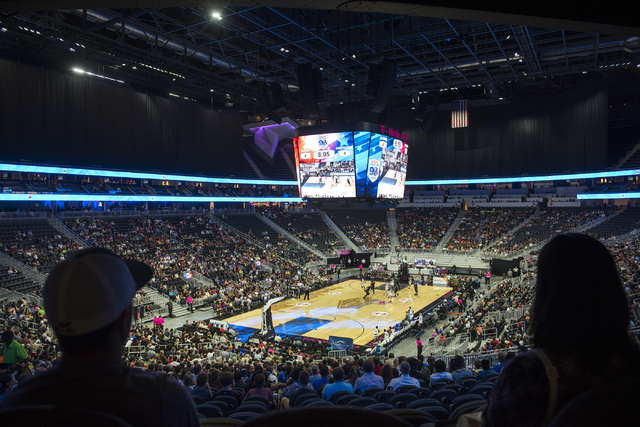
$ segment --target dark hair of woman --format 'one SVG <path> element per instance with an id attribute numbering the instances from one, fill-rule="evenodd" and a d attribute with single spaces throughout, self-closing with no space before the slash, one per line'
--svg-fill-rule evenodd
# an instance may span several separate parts
<path id="1" fill-rule="evenodd" d="M 593 238 L 585 235 L 572 233 L 556 236 L 541 251 L 538 262 L 538 273 L 535 299 L 532 314 L 532 325 L 533 340 L 536 347 L 544 349 L 550 356 L 576 356 L 589 357 L 593 364 L 597 358 L 604 360 L 614 354 L 626 359 L 630 357 L 637 357 L 638 349 L 628 336 L 629 315 L 627 300 L 614 259 L 606 247 Z M 593 351 L 594 340 L 606 351 Z"/>
<path id="2" fill-rule="evenodd" d="M 385 364 L 380 373 L 383 379 L 385 387 L 387 385 L 388 385 L 390 381 L 394 378 L 391 366 L 387 364 Z"/>

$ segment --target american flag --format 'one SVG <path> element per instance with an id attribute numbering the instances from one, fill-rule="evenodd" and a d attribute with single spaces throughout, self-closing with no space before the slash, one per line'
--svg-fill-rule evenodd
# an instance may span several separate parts
<path id="1" fill-rule="evenodd" d="M 459 128 L 468 126 L 468 115 L 467 106 L 468 100 L 458 100 L 456 101 L 452 101 L 451 126 L 453 128 Z"/>

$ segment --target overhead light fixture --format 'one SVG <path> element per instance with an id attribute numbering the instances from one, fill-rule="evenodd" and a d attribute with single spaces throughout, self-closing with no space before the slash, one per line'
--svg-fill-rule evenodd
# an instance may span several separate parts
<path id="1" fill-rule="evenodd" d="M 222 20 L 222 17 L 220 13 L 219 12 L 215 12 L 211 14 L 214 19 L 221 20 Z"/>
<path id="2" fill-rule="evenodd" d="M 511 35 L 509 35 L 511 34 L 507 35 L 506 39 L 510 39 Z"/>
<path id="3" fill-rule="evenodd" d="M 587 71 L 583 71 L 582 74 L 587 74 Z"/>
<path id="4" fill-rule="evenodd" d="M 515 52 L 514 56 L 517 57 L 519 57 L 521 55 L 517 52 Z"/>
<path id="5" fill-rule="evenodd" d="M 133 70 L 137 70 L 137 66 L 133 66 L 132 68 Z"/>
<path id="6" fill-rule="evenodd" d="M 505 99 L 502 97 L 497 98 L 500 100 L 501 100 Z"/>
<path id="7" fill-rule="evenodd" d="M 412 106 L 411 109 L 414 110 L 417 108 L 414 106 Z"/>
<path id="8" fill-rule="evenodd" d="M 3 28 L 0 28 L 0 31 L 3 32 L 7 32 L 8 31 L 5 27 L 1 27 Z"/>
<path id="9" fill-rule="evenodd" d="M 355 59 L 356 57 L 355 53 L 354 55 L 351 56 Z"/>
<path id="10" fill-rule="evenodd" d="M 92 76 L 120 83 L 124 83 L 124 81 L 105 76 L 85 71 L 79 68 L 73 68 L 73 72 L 81 73 Z"/>
<path id="11" fill-rule="evenodd" d="M 322 67 L 320 67 L 319 70 L 322 71 L 325 69 Z"/>

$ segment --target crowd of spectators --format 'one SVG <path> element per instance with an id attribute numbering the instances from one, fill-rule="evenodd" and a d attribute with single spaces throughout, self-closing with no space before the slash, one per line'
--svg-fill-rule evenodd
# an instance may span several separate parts
<path id="1" fill-rule="evenodd" d="M 329 277 L 306 277 L 299 265 L 286 258 L 287 250 L 263 250 L 202 215 L 172 218 L 76 218 L 66 221 L 67 225 L 91 244 L 108 248 L 123 256 L 144 262 L 154 269 L 154 279 L 150 285 L 180 305 L 187 307 L 188 299 L 200 300 L 211 306 L 220 317 L 246 310 L 270 298 L 284 295 L 289 287 L 307 282 L 320 287 Z M 198 273 L 210 279 L 212 284 L 197 287 L 184 279 L 185 273 Z M 271 266 L 267 269 L 262 267 L 263 261 Z"/>
<path id="2" fill-rule="evenodd" d="M 400 244 L 403 248 L 427 248 L 436 246 L 443 237 L 457 216 L 458 212 L 457 208 L 442 208 L 413 207 L 409 208 L 400 208 L 396 210 L 397 229 L 397 233 Z"/>
<path id="3" fill-rule="evenodd" d="M 299 239 L 310 245 L 328 253 L 332 253 L 334 246 L 343 244 L 341 241 L 325 223 L 318 214 L 308 213 L 291 213 L 277 207 L 261 208 L 260 213 L 274 222 L 281 227 L 285 229 Z"/>
<path id="4" fill-rule="evenodd" d="M 475 208 L 470 208 L 451 238 L 446 244 L 449 250 L 456 251 L 469 251 L 481 249 L 485 245 L 493 240 L 509 231 L 527 218 L 533 213 L 533 209 L 525 208 L 505 208 L 495 209 L 479 207 Z"/>
<path id="5" fill-rule="evenodd" d="M 26 221 L 19 221 L 3 224 L 0 240 L 0 249 L 6 254 L 43 273 L 47 273 L 56 263 L 65 258 L 67 253 L 80 249 L 79 245 L 61 234 L 44 220 Z"/>
<path id="6" fill-rule="evenodd" d="M 361 210 L 349 210 L 347 211 L 328 211 L 327 213 L 330 219 L 335 222 L 350 240 L 356 245 L 366 250 L 374 250 L 380 248 L 390 248 L 389 228 L 386 217 L 386 211 L 373 212 L 376 210 L 363 211 Z"/>
<path id="7" fill-rule="evenodd" d="M 559 234 L 571 231 L 588 223 L 596 220 L 610 211 L 600 208 L 549 208 L 529 221 L 525 225 L 514 233 L 510 233 L 501 238 L 496 244 L 484 251 L 487 254 L 498 254 L 507 255 L 512 252 L 534 247 L 535 246 Z"/>

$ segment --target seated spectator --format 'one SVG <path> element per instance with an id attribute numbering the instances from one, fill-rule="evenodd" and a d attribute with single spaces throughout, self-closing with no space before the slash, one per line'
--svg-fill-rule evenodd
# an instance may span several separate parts
<path id="1" fill-rule="evenodd" d="M 461 378 L 465 376 L 473 376 L 472 372 L 466 367 L 464 356 L 456 355 L 454 358 L 454 364 L 456 369 L 451 373 L 451 376 L 454 381 L 458 381 Z"/>
<path id="2" fill-rule="evenodd" d="M 413 378 L 409 375 L 411 368 L 408 362 L 404 361 L 400 365 L 401 376 L 390 381 L 389 386 L 394 390 L 395 390 L 402 386 L 408 385 L 412 385 L 416 387 L 420 387 L 420 383 L 417 379 Z"/>
<path id="3" fill-rule="evenodd" d="M 309 373 L 306 371 L 301 371 L 298 378 L 299 388 L 291 393 L 289 400 L 289 406 L 294 407 L 296 402 L 297 398 L 302 395 L 310 392 L 317 396 L 317 392 L 312 388 L 311 384 L 309 384 Z"/>
<path id="4" fill-rule="evenodd" d="M 196 385 L 194 389 L 188 390 L 193 399 L 193 397 L 198 397 L 202 399 L 206 402 L 212 399 L 212 392 L 208 383 L 208 375 L 205 373 L 200 373 L 196 378 Z"/>
<path id="5" fill-rule="evenodd" d="M 350 384 L 344 382 L 344 371 L 342 367 L 337 367 L 333 369 L 333 373 L 334 383 L 330 384 L 327 384 L 324 388 L 322 396 L 325 400 L 329 400 L 332 394 L 338 391 L 346 390 L 352 393 L 354 392 L 353 386 Z"/>
<path id="6" fill-rule="evenodd" d="M 319 369 L 320 378 L 312 380 L 312 387 L 317 390 L 321 388 L 329 382 L 329 370 L 327 366 L 326 365 L 322 365 Z"/>
<path id="7" fill-rule="evenodd" d="M 242 403 L 242 394 L 238 392 L 233 390 L 235 384 L 234 377 L 233 373 L 225 371 L 220 374 L 220 381 L 223 387 L 217 393 L 213 393 L 213 397 L 222 396 L 232 396 L 238 401 L 238 405 Z"/>
<path id="8" fill-rule="evenodd" d="M 247 393 L 245 399 L 249 397 L 255 396 L 259 396 L 264 398 L 268 400 L 273 407 L 277 406 L 276 405 L 273 395 L 270 389 L 265 387 L 266 378 L 264 374 L 260 373 L 254 377 L 255 388 L 251 388 Z"/>
<path id="9" fill-rule="evenodd" d="M 506 353 L 501 351 L 497 354 L 498 361 L 499 363 L 494 366 L 493 369 L 494 372 L 500 373 L 504 365 L 506 357 Z"/>
<path id="10" fill-rule="evenodd" d="M 125 366 L 122 362 L 122 349 L 129 336 L 132 320 L 132 301 L 137 291 L 149 282 L 153 274 L 149 267 L 138 261 L 126 260 L 103 248 L 92 248 L 72 254 L 53 268 L 44 285 L 44 305 L 49 323 L 54 330 L 62 350 L 62 358 L 53 369 L 33 376 L 2 398 L 2 408 L 35 405 L 58 405 L 79 407 L 108 412 L 136 426 L 200 426 L 194 404 L 185 389 L 169 377 Z"/>
<path id="11" fill-rule="evenodd" d="M 369 360 L 365 360 L 363 365 L 364 375 L 355 381 L 354 390 L 362 392 L 370 388 L 384 388 L 384 383 L 383 378 L 374 374 L 374 365 L 373 361 Z"/>
<path id="12" fill-rule="evenodd" d="M 439 379 L 445 378 L 452 379 L 452 375 L 448 372 L 447 371 L 446 363 L 442 360 L 441 361 L 440 359 L 435 361 L 433 367 L 434 365 L 435 372 L 430 376 L 431 382 L 435 381 Z"/>
<path id="13" fill-rule="evenodd" d="M 629 314 L 626 295 L 619 278 L 619 272 L 609 251 L 593 238 L 578 234 L 563 234 L 552 239 L 539 254 L 537 286 L 531 325 L 535 350 L 523 353 L 505 364 L 488 406 L 483 415 L 483 424 L 494 426 L 534 426 L 547 425 L 568 402 L 588 390 L 601 385 L 640 377 L 640 350 L 628 334 Z M 595 313 L 607 313 L 595 322 L 584 323 Z M 593 348 L 593 337 L 597 337 L 599 350 Z M 628 408 L 629 416 L 635 416 L 632 408 Z M 571 302 L 561 304 L 557 301 Z"/>
<path id="14" fill-rule="evenodd" d="M 407 361 L 411 368 L 410 375 L 412 378 L 416 378 L 418 380 L 424 380 L 427 386 L 430 382 L 430 376 L 422 374 L 422 369 L 423 365 L 419 358 L 411 357 L 407 359 Z"/>
<path id="15" fill-rule="evenodd" d="M 489 359 L 482 359 L 481 362 L 482 371 L 478 371 L 476 376 L 482 380 L 487 375 L 492 372 L 491 368 L 490 361 Z"/>

